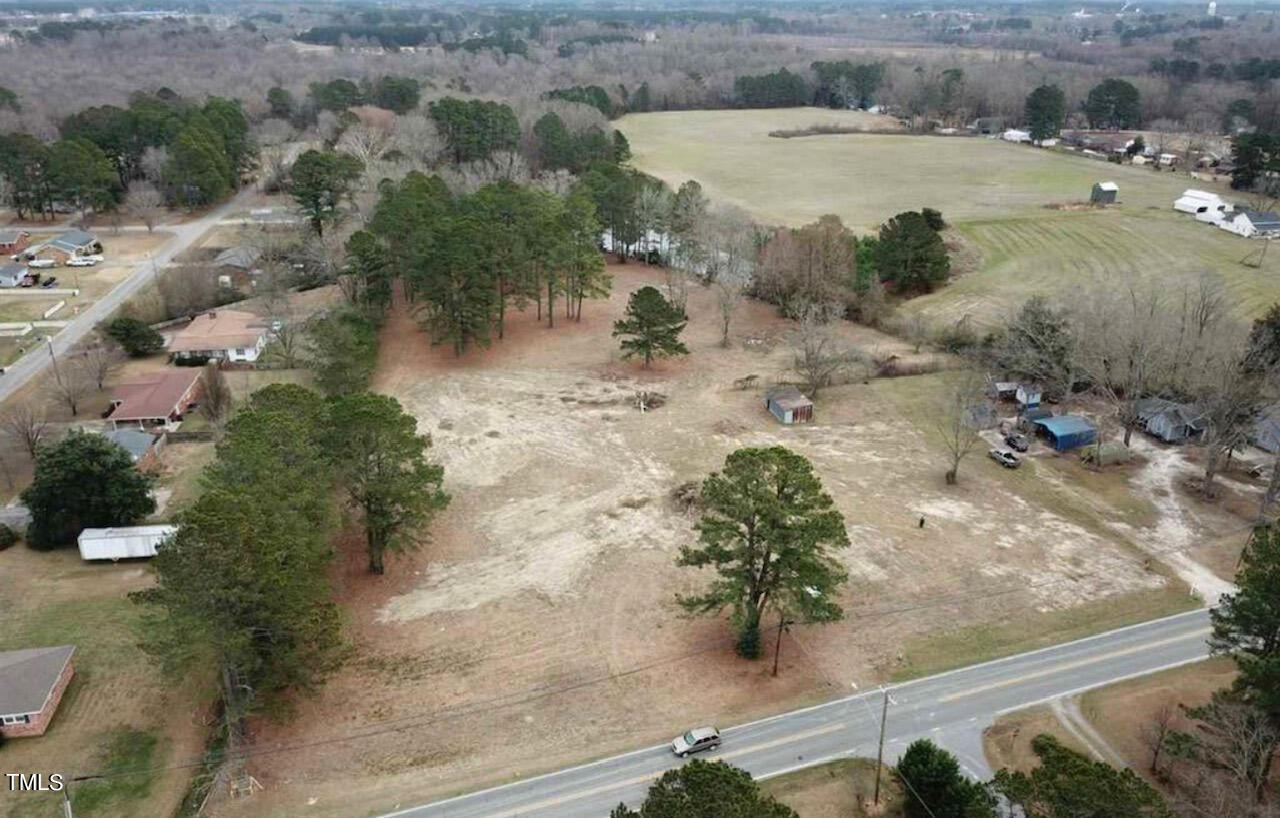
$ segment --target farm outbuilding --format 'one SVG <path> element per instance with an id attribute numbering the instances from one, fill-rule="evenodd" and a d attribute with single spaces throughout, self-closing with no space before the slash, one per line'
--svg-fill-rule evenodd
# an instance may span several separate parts
<path id="1" fill-rule="evenodd" d="M 109 559 L 114 561 L 120 559 L 154 557 L 159 546 L 179 529 L 176 525 L 161 524 L 102 529 L 96 528 L 83 529 L 78 538 L 78 544 L 82 559 L 89 560 Z"/>
<path id="2" fill-rule="evenodd" d="M 1077 415 L 1058 415 L 1041 419 L 1034 422 L 1039 434 L 1043 436 L 1056 451 L 1067 451 L 1091 444 L 1096 440 L 1096 428 L 1086 419 Z"/>
<path id="3" fill-rule="evenodd" d="M 1116 202 L 1118 194 L 1118 185 L 1112 181 L 1105 181 L 1103 182 L 1098 182 L 1093 185 L 1090 199 L 1091 203 L 1098 204 L 1112 204 Z"/>
<path id="4" fill-rule="evenodd" d="M 1242 209 L 1225 215 L 1216 223 L 1220 228 L 1229 232 L 1248 238 L 1260 237 L 1265 238 L 1280 236 L 1280 218 L 1274 211 L 1260 211 L 1248 209 Z"/>
<path id="5" fill-rule="evenodd" d="M 1131 458 L 1131 451 L 1119 441 L 1107 441 L 1098 446 L 1088 446 L 1081 452 L 1081 459 L 1085 462 L 1093 463 L 1100 466 L 1128 463 Z"/>
<path id="6" fill-rule="evenodd" d="M 1166 443 L 1181 443 L 1198 439 L 1208 426 L 1203 412 L 1191 405 L 1155 398 L 1140 400 L 1136 405 L 1138 420 L 1143 429 L 1149 434 Z"/>
<path id="7" fill-rule="evenodd" d="M 1251 442 L 1259 448 L 1270 453 L 1280 453 L 1280 403 L 1269 407 L 1260 414 L 1256 420 L 1249 436 Z"/>
<path id="8" fill-rule="evenodd" d="M 1017 423 L 1018 428 L 1028 432 L 1033 431 L 1040 420 L 1053 417 L 1052 411 L 1047 408 L 1037 407 L 1024 410 L 1019 415 Z"/>
<path id="9" fill-rule="evenodd" d="M 810 399 L 793 386 L 779 388 L 769 392 L 766 397 L 765 406 L 780 422 L 787 425 L 812 421 L 813 405 Z"/>
<path id="10" fill-rule="evenodd" d="M 1187 189 L 1173 204 L 1174 209 L 1178 211 L 1208 218 L 1220 218 L 1222 214 L 1229 212 L 1233 209 L 1232 205 L 1213 193 L 1195 189 Z"/>
<path id="11" fill-rule="evenodd" d="M 1036 408 L 1040 406 L 1042 399 L 1042 389 L 1040 386 L 1031 384 L 1019 384 L 1015 392 L 1015 397 L 1018 404 L 1022 407 L 1028 409 Z"/>

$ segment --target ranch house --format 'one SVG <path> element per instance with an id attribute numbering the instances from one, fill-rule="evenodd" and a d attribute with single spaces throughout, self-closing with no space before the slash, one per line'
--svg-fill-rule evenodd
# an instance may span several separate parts
<path id="1" fill-rule="evenodd" d="M 67 686 L 75 674 L 71 659 L 75 650 L 74 646 L 53 647 L 24 649 L 0 652 L 0 734 L 7 738 L 40 736 L 46 731 Z"/>
<path id="2" fill-rule="evenodd" d="M 21 286 L 23 282 L 29 274 L 29 270 L 26 265 L 19 263 L 5 263 L 0 265 L 0 288 L 12 288 Z"/>
<path id="3" fill-rule="evenodd" d="M 202 358 L 227 363 L 254 363 L 268 342 L 269 331 L 263 320 L 254 314 L 235 310 L 214 310 L 197 316 L 190 324 L 175 335 L 168 349 L 177 358 Z"/>
<path id="4" fill-rule="evenodd" d="M 133 428 L 143 430 L 172 428 L 198 399 L 201 370 L 197 368 L 178 368 L 141 374 L 115 388 L 111 401 L 111 409 L 106 418 L 112 429 Z"/>
<path id="5" fill-rule="evenodd" d="M 83 230 L 69 230 L 45 242 L 27 248 L 25 254 L 29 258 L 51 259 L 60 264 L 64 264 L 71 258 L 98 254 L 102 252 L 102 246 L 95 236 Z"/>
<path id="6" fill-rule="evenodd" d="M 17 229 L 0 230 L 0 255 L 12 256 L 24 250 L 29 244 L 30 235 L 28 231 Z"/>

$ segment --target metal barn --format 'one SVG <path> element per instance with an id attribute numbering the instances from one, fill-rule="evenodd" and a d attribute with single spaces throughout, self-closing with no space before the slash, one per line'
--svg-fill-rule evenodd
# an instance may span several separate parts
<path id="1" fill-rule="evenodd" d="M 1065 451 L 1092 444 L 1096 438 L 1096 428 L 1086 419 L 1077 415 L 1059 415 L 1034 421 L 1038 431 L 1056 451 Z"/>

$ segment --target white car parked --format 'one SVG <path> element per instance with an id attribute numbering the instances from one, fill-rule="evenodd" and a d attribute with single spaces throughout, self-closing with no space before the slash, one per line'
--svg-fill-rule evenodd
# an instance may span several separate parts
<path id="1" fill-rule="evenodd" d="M 98 262 L 98 260 L 91 257 L 74 257 L 67 260 L 66 266 L 75 267 L 86 267 L 95 266 Z"/>

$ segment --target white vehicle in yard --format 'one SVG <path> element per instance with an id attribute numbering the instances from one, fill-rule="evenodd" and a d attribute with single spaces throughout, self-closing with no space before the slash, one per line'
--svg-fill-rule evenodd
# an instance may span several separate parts
<path id="1" fill-rule="evenodd" d="M 721 736 L 715 727 L 707 726 L 692 729 L 673 740 L 672 745 L 673 753 L 682 758 L 694 753 L 721 746 Z"/>
<path id="2" fill-rule="evenodd" d="M 55 261 L 52 259 L 34 259 L 26 263 L 27 267 L 33 269 L 45 269 L 55 267 Z"/>
<path id="3" fill-rule="evenodd" d="M 85 267 L 94 266 L 99 263 L 100 259 L 92 256 L 87 256 L 83 257 L 74 257 L 67 260 L 66 266 L 77 267 Z"/>

